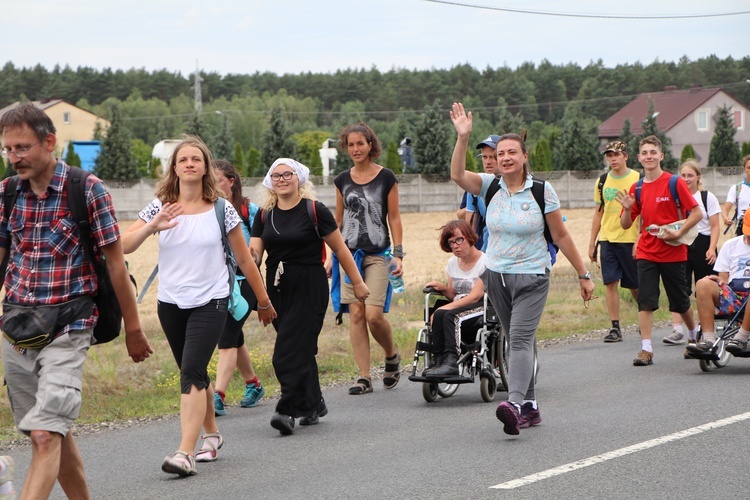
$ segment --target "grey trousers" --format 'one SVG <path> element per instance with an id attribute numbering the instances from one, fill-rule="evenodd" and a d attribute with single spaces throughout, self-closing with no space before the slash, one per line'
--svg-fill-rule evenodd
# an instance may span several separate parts
<path id="1" fill-rule="evenodd" d="M 525 400 L 535 400 L 534 360 L 533 356 L 537 329 L 545 306 L 549 288 L 549 272 L 543 275 L 523 274 L 500 274 L 487 269 L 482 277 L 491 302 L 509 339 L 510 349 L 508 364 L 509 377 L 508 400 L 519 405 Z"/>

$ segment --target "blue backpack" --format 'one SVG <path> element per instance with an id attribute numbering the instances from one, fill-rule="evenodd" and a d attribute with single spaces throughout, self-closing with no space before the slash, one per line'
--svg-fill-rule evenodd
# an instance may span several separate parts
<path id="1" fill-rule="evenodd" d="M 676 205 L 678 212 L 678 218 L 682 220 L 682 216 L 681 203 L 677 191 L 677 181 L 679 177 L 673 174 L 669 180 L 669 188 L 672 198 Z M 636 182 L 635 193 L 635 200 L 639 207 L 639 211 L 641 208 L 641 193 L 644 180 L 645 179 L 641 178 Z M 688 211 L 685 216 L 689 215 Z"/>

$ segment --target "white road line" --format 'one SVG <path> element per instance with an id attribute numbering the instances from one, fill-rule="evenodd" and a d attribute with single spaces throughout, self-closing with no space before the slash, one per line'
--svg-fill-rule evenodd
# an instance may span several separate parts
<path id="1" fill-rule="evenodd" d="M 631 454 L 708 431 L 750 419 L 750 412 L 712 422 L 640 443 L 592 457 L 567 464 L 493 486 L 489 489 L 514 489 L 549 478 Z"/>

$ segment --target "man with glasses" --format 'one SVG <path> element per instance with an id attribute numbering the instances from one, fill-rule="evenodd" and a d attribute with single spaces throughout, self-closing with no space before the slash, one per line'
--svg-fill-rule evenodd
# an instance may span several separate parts
<path id="1" fill-rule="evenodd" d="M 90 297 L 97 292 L 97 280 L 93 263 L 87 258 L 76 221 L 72 218 L 66 196 L 70 167 L 53 156 L 56 144 L 55 128 L 48 116 L 32 104 L 23 104 L 1 115 L 2 154 L 19 174 L 14 207 L 7 218 L 4 204 L 15 196 L 5 194 L 10 179 L 3 180 L 0 187 L 0 259 L 8 257 L 4 284 L 6 288 L 3 323 L 2 356 L 5 379 L 16 427 L 31 438 L 32 458 L 21 494 L 22 499 L 48 498 L 57 478 L 68 498 L 89 498 L 82 458 L 71 432 L 71 426 L 78 416 L 81 405 L 82 372 L 98 315 Z M 143 361 L 153 352 L 140 326 L 134 294 L 125 265 L 118 225 L 110 196 L 99 179 L 91 174 L 86 180 L 85 188 L 91 236 L 104 257 L 123 315 L 128 353 L 135 362 Z M 74 304 L 84 304 L 73 318 L 62 320 L 62 313 L 52 325 L 52 342 L 38 348 L 22 347 L 10 341 L 29 328 L 29 322 L 15 322 L 12 328 L 7 319 L 9 310 L 21 306 L 35 306 L 36 310 L 59 311 L 72 309 Z"/>
<path id="2" fill-rule="evenodd" d="M 488 231 L 485 220 L 486 212 L 486 208 L 484 199 L 478 196 L 469 194 L 467 191 L 464 195 L 466 202 L 464 220 L 468 221 L 478 236 L 476 247 L 485 252 L 488 242 Z M 497 174 L 497 159 L 495 151 L 499 137 L 498 135 L 490 135 L 477 145 L 476 149 L 482 150 L 479 155 L 482 161 L 482 165 L 485 173 Z"/>

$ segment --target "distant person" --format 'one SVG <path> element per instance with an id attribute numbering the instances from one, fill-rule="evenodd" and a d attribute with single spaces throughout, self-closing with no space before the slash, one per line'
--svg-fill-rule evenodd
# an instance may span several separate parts
<path id="1" fill-rule="evenodd" d="M 208 364 L 224 329 L 231 291 L 223 241 L 224 235 L 240 269 L 258 298 L 258 318 L 265 326 L 277 316 L 264 285 L 260 273 L 242 234 L 240 217 L 232 205 L 221 198 L 209 149 L 197 136 L 187 136 L 174 150 L 164 177 L 157 189 L 156 198 L 139 213 L 139 219 L 122 235 L 125 253 L 133 252 L 152 235 L 157 235 L 159 278 L 157 312 L 161 325 L 180 371 L 180 416 L 181 438 L 178 450 L 163 460 L 162 467 L 164 472 L 184 477 L 197 474 L 196 462 L 214 462 L 224 441 L 218 431 L 214 409 L 214 392 L 208 373 Z M 220 226 L 217 207 L 223 211 L 224 227 Z M 193 454 L 199 437 L 204 439 L 200 449 Z"/>
<path id="2" fill-rule="evenodd" d="M 249 283 L 239 269 L 235 276 L 243 297 L 248 302 L 248 312 L 238 320 L 228 313 L 224 329 L 218 341 L 219 355 L 216 371 L 216 381 L 214 391 L 214 407 L 216 416 L 226 415 L 225 402 L 226 392 L 236 366 L 245 383 L 244 395 L 240 402 L 240 408 L 254 408 L 266 392 L 253 368 L 252 361 L 244 340 L 243 326 L 252 311 L 257 309 L 257 301 Z M 251 226 L 259 207 L 242 194 L 241 178 L 230 162 L 218 158 L 213 164 L 219 188 L 241 218 L 241 227 L 246 243 L 249 247 Z"/>
<path id="3" fill-rule="evenodd" d="M 592 222 L 589 246 L 589 257 L 592 262 L 597 262 L 596 247 L 598 237 L 600 252 L 600 263 L 605 291 L 607 309 L 611 322 L 611 327 L 607 335 L 603 338 L 604 342 L 622 342 L 620 320 L 620 300 L 618 286 L 629 290 L 635 300 L 638 295 L 638 273 L 635 260 L 636 244 L 638 237 L 638 226 L 634 225 L 625 231 L 620 224 L 621 205 L 616 202 L 616 192 L 623 190 L 627 191 L 640 178 L 640 174 L 627 166 L 627 144 L 621 141 L 607 143 L 604 153 L 607 162 L 612 169 L 607 173 L 603 183 L 598 178 L 594 191 L 595 208 Z"/>
<path id="4" fill-rule="evenodd" d="M 730 186 L 727 194 L 726 201 L 722 211 L 722 218 L 725 226 L 729 226 L 736 222 L 735 235 L 742 235 L 742 230 L 744 214 L 750 205 L 750 154 L 741 159 L 742 161 L 745 177 L 740 183 Z M 732 217 L 729 216 L 733 213 Z"/>
<path id="5" fill-rule="evenodd" d="M 21 494 L 23 499 L 41 499 L 49 496 L 57 480 L 68 498 L 89 498 L 82 457 L 71 431 L 80 411 L 83 366 L 93 339 L 93 332 L 99 314 L 91 297 L 97 293 L 97 278 L 93 263 L 89 258 L 76 221 L 72 218 L 67 200 L 67 184 L 72 168 L 54 156 L 57 143 L 56 130 L 50 118 L 33 104 L 23 104 L 4 113 L 0 118 L 3 147 L 2 154 L 18 174 L 17 198 L 9 218 L 5 215 L 5 194 L 10 179 L 2 180 L 0 192 L 0 260 L 8 255 L 3 312 L 2 364 L 13 417 L 17 429 L 31 438 L 31 461 Z M 86 178 L 85 188 L 91 237 L 96 243 L 98 257 L 104 258 L 123 315 L 126 347 L 133 362 L 142 362 L 153 352 L 139 322 L 134 292 L 125 263 L 118 224 L 112 200 L 103 183 L 92 174 Z M 25 348 L 8 340 L 30 335 L 53 333 L 51 342 L 39 348 Z M 13 472 L 13 460 L 2 460 L 0 494 L 10 494 L 7 479 Z M 19 306 L 34 307 L 33 312 L 20 311 L 18 327 L 14 328 L 6 321 L 10 312 Z M 47 322 L 53 323 L 52 330 L 34 327 L 40 316 Z"/>
<path id="6" fill-rule="evenodd" d="M 315 200 L 308 167 L 290 158 L 279 158 L 270 167 L 263 181 L 263 190 L 260 202 L 261 209 L 253 224 L 251 245 L 258 260 L 267 252 L 266 269 L 266 285 L 272 299 L 278 306 L 278 317 L 272 322 L 277 333 L 272 362 L 282 392 L 270 425 L 284 435 L 293 435 L 296 417 L 302 426 L 316 425 L 328 412 L 321 390 L 316 359 L 318 338 L 322 329 L 329 300 L 329 287 L 323 260 L 323 241 L 333 250 L 351 282 L 355 297 L 362 302 L 369 296 L 369 289 L 362 278 L 331 213 L 325 205 Z"/>
<path id="7" fill-rule="evenodd" d="M 399 208 L 398 180 L 392 171 L 375 163 L 382 150 L 379 140 L 372 130 L 364 122 L 345 127 L 340 136 L 340 146 L 348 152 L 354 166 L 338 175 L 334 181 L 336 188 L 336 202 L 335 217 L 348 248 L 353 254 L 371 294 L 363 303 L 355 295 L 351 284 L 342 279 L 340 290 L 332 290 L 332 294 L 340 294 L 340 305 L 348 310 L 350 317 L 350 338 L 359 373 L 357 380 L 349 389 L 350 395 L 362 395 L 373 391 L 370 373 L 370 344 L 368 330 L 384 351 L 385 363 L 383 382 L 385 389 L 393 389 L 400 381 L 400 356 L 394 344 L 391 326 L 385 315 L 390 304 L 391 287 L 388 276 L 389 272 L 386 259 L 389 252 L 396 261 L 396 269 L 390 273 L 400 277 L 403 272 L 402 264 L 405 253 L 403 249 L 403 229 Z"/>
<path id="8" fill-rule="evenodd" d="M 668 298 L 670 311 L 681 314 L 690 338 L 695 338 L 697 331 L 689 298 L 686 275 L 687 245 L 674 246 L 667 243 L 679 239 L 701 220 L 701 210 L 695 210 L 697 204 L 684 180 L 678 177 L 675 188 L 681 205 L 679 211 L 669 185 L 672 175 L 660 168 L 664 157 L 661 141 L 655 136 L 648 136 L 640 141 L 638 158 L 645 171 L 638 203 L 636 197 L 638 183 L 634 184 L 629 191 L 618 191 L 617 200 L 622 205 L 621 224 L 624 229 L 630 228 L 637 217 L 641 215 L 641 233 L 636 253 L 639 287 L 638 300 L 641 349 L 632 363 L 636 366 L 645 366 L 653 364 L 653 349 L 651 340 L 653 323 L 653 313 L 659 306 L 659 284 L 660 278 Z M 648 233 L 652 225 L 661 226 L 677 221 L 689 210 L 690 214 L 678 231 L 665 230 L 662 237 Z"/>
<path id="9" fill-rule="evenodd" d="M 713 268 L 717 258 L 717 245 L 719 240 L 721 207 L 715 195 L 704 188 L 700 178 L 702 178 L 700 165 L 693 159 L 686 161 L 680 168 L 680 175 L 685 181 L 697 203 L 702 215 L 701 220 L 697 223 L 698 234 L 695 240 L 688 248 L 688 257 L 686 265 L 687 290 L 690 296 L 693 292 L 692 284 L 709 275 L 716 274 Z M 663 343 L 675 345 L 685 343 L 685 335 L 683 331 L 683 322 L 680 314 L 672 312 L 673 333 L 663 339 Z M 695 342 L 696 338 L 688 338 L 687 342 Z"/>
<path id="10" fill-rule="evenodd" d="M 486 213 L 485 200 L 477 195 L 473 195 L 465 191 L 466 203 L 464 219 L 468 221 L 478 236 L 476 243 L 477 248 L 486 252 L 488 237 L 488 229 L 486 223 Z M 480 156 L 482 164 L 485 173 L 496 175 L 497 171 L 496 145 L 499 135 L 490 135 L 475 147 L 481 151 Z"/>
<path id="11" fill-rule="evenodd" d="M 733 315 L 741 310 L 744 301 L 750 292 L 750 218 L 743 221 L 743 235 L 732 238 L 724 243 L 712 268 L 718 275 L 713 274 L 705 276 L 696 283 L 696 298 L 698 315 L 702 331 L 701 339 L 688 344 L 687 349 L 688 353 L 702 353 L 711 351 L 716 341 L 715 315 Z M 743 322 L 739 331 L 726 346 L 727 352 L 736 353 L 746 350 L 748 338 L 750 338 L 750 308 L 746 308 Z"/>
<path id="12" fill-rule="evenodd" d="M 531 175 L 528 160 L 528 148 L 519 134 L 505 134 L 497 140 L 498 177 L 492 174 L 467 172 L 465 168 L 465 158 L 472 127 L 472 113 L 466 113 L 461 103 L 454 103 L 450 115 L 458 135 L 451 162 L 451 178 L 462 188 L 473 194 L 485 197 L 492 186 L 498 188 L 487 207 L 487 218 L 489 230 L 486 271 L 481 277 L 492 304 L 509 339 L 510 351 L 508 362 L 508 400 L 501 402 L 496 411 L 496 416 L 504 425 L 505 434 L 518 435 L 520 430 L 542 420 L 535 395 L 534 352 L 537 330 L 547 298 L 552 263 L 548 243 L 544 235 L 545 225 L 549 226 L 552 238 L 577 272 L 581 295 L 584 301 L 592 299 L 594 285 L 574 242 L 563 221 L 558 197 L 550 183 L 543 182 L 544 211 L 536 201 L 532 192 L 535 181 Z"/>

